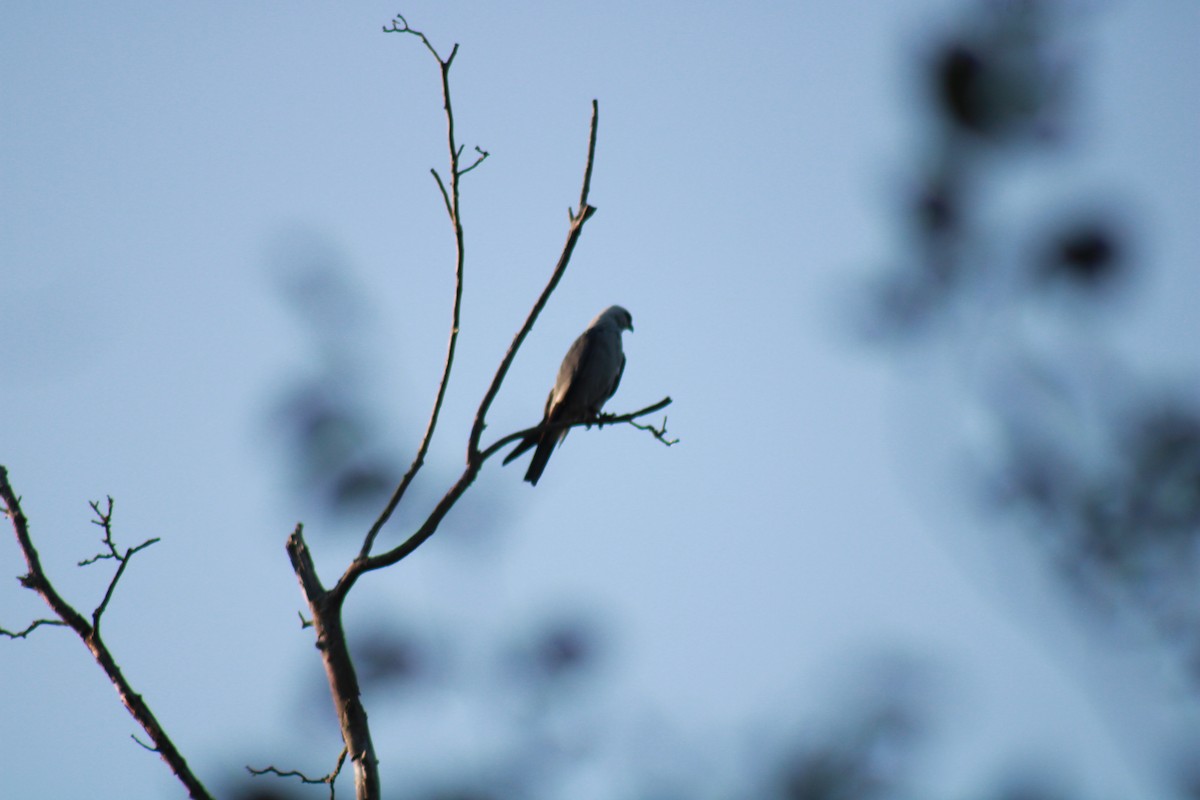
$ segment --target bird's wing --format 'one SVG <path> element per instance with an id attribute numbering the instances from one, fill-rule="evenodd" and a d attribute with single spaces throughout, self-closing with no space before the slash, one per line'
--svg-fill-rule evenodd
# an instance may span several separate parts
<path id="1" fill-rule="evenodd" d="M 588 338 L 590 329 L 575 340 L 562 361 L 555 383 L 546 400 L 542 424 L 552 420 L 556 421 L 567 419 L 570 406 L 563 402 L 572 397 L 576 377 L 590 360 Z M 547 449 L 542 440 L 548 441 L 550 450 L 566 436 L 566 428 L 527 436 L 505 458 L 502 464 L 508 464 L 536 445 L 543 444 L 540 450 L 544 454 Z M 543 464 L 549 457 L 545 455 L 540 459 Z"/>
<path id="2" fill-rule="evenodd" d="M 601 324 L 588 329 L 573 344 L 563 361 L 547 408 L 547 418 L 557 420 L 581 421 L 594 416 L 612 395 L 623 371 L 624 363 L 620 332 L 614 325 Z"/>
<path id="3" fill-rule="evenodd" d="M 605 402 L 615 394 L 619 386 L 626 362 L 626 357 L 622 351 L 620 362 L 620 366 L 609 390 L 605 398 Z"/>

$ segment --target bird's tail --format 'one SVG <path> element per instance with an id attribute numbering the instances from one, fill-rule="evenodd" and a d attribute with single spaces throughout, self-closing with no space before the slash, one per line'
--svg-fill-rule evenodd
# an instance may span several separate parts
<path id="1" fill-rule="evenodd" d="M 562 431 L 545 431 L 538 440 L 535 452 L 525 476 L 524 480 L 535 486 L 540 478 L 556 446 L 561 438 Z"/>

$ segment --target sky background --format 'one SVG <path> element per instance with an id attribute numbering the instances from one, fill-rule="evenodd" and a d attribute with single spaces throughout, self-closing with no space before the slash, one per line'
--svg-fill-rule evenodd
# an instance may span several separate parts
<path id="1" fill-rule="evenodd" d="M 911 664 L 930 706 L 930 737 L 914 779 L 922 797 L 963 797 L 1013 768 L 1044 770 L 1088 798 L 1166 798 L 1167 746 L 1200 718 L 1168 666 L 1114 654 L 1078 629 L 1022 546 L 999 547 L 954 466 L 953 405 L 936 366 L 857 339 L 852 322 L 870 276 L 901 247 L 897 201 L 919 149 L 920 54 L 960 19 L 967 4 L 850 2 L 797 4 L 442 4 L 18 4 L 0 11 L 0 339 L 0 451 L 52 579 L 66 597 L 87 610 L 104 594 L 105 567 L 75 568 L 99 543 L 86 501 L 114 496 L 119 542 L 163 541 L 136 557 L 105 617 L 105 637 L 129 677 L 213 792 L 247 761 L 325 772 L 340 748 L 325 705 L 307 695 L 320 664 L 295 616 L 302 602 L 282 544 L 302 519 L 327 583 L 344 567 L 354 541 L 328 536 L 317 504 L 296 495 L 270 415 L 294 378 L 317 370 L 319 343 L 279 290 L 300 265 L 333 264 L 357 300 L 344 344 L 358 353 L 354 378 L 380 421 L 381 449 L 407 457 L 415 448 L 442 365 L 453 285 L 453 241 L 429 167 L 445 168 L 444 129 L 436 64 L 415 39 L 379 32 L 398 9 L 444 53 L 461 44 L 452 75 L 459 142 L 492 154 L 462 182 L 467 268 L 460 351 L 439 432 L 413 499 L 429 504 L 457 474 L 472 416 L 500 358 L 554 265 L 579 193 L 591 99 L 601 102 L 591 219 L 569 269 L 494 403 L 486 439 L 534 424 L 565 348 L 599 310 L 616 302 L 632 311 L 637 332 L 624 336 L 628 365 L 611 412 L 634 410 L 669 395 L 670 450 L 631 428 L 573 433 L 535 490 L 519 481 L 524 470 L 490 463 L 439 534 L 408 561 L 361 580 L 347 610 L 350 627 L 392 616 L 419 630 L 462 629 L 467 663 L 486 661 L 525 622 L 574 608 L 599 620 L 611 653 L 592 709 L 615 738 L 733 775 L 757 738 L 825 721 L 878 661 Z M 1081 65 L 1073 144 L 1053 162 L 1028 167 L 1058 195 L 1118 192 L 1142 230 L 1145 276 L 1114 327 L 1115 348 L 1194 380 L 1200 241 L 1200 5 L 1170 1 L 1075 3 L 1063 50 Z M 0 769 L 14 797 L 181 797 L 164 765 L 127 738 L 136 728 L 77 639 L 52 628 L 0 646 Z M 471 673 L 413 706 L 367 697 L 385 775 L 478 763 L 494 745 Z M 16 629 L 46 612 L 16 581 L 0 582 L 0 625 Z M 24 574 L 12 537 L 2 537 L 0 575 Z M 391 547 L 422 514 L 407 508 L 379 539 Z M 575 796 L 609 797 L 603 781 Z"/>

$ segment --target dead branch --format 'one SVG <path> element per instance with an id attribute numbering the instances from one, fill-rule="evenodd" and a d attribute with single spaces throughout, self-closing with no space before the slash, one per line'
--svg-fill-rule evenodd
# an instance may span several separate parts
<path id="1" fill-rule="evenodd" d="M 341 617 L 344 595 L 328 591 L 321 584 L 314 562 L 303 536 L 303 526 L 298 524 L 287 542 L 287 551 L 312 615 L 312 625 L 316 632 L 316 646 L 321 654 L 345 747 L 354 766 L 356 796 L 361 800 L 378 800 L 380 793 L 378 765 L 355 668 L 349 653 Z"/>
<path id="2" fill-rule="evenodd" d="M 0 635 L 4 636 L 11 639 L 20 639 L 25 638 L 36 629 L 42 625 L 53 626 L 64 626 L 67 624 L 61 620 L 39 619 L 33 622 L 25 628 L 19 631 L 10 631 L 0 627 Z"/>
<path id="3" fill-rule="evenodd" d="M 463 231 L 460 213 L 460 178 L 478 165 L 490 155 L 476 145 L 478 156 L 466 169 L 459 166 L 463 147 L 457 145 L 449 78 L 449 71 L 458 47 L 457 43 L 447 58 L 443 59 L 424 34 L 410 28 L 403 16 L 398 15 L 384 31 L 408 33 L 419 37 L 438 63 L 440 71 L 446 120 L 450 170 L 450 185 L 448 190 L 436 170 L 430 170 L 436 180 L 454 231 L 455 245 L 455 287 L 450 336 L 442 374 L 431 414 L 414 460 L 381 513 L 366 535 L 360 553 L 360 558 L 367 558 L 379 532 L 389 519 L 423 464 L 434 433 L 449 382 L 460 325 L 465 256 Z"/>
<path id="4" fill-rule="evenodd" d="M 654 437 L 668 446 L 678 443 L 678 439 L 672 440 L 665 439 L 665 419 L 661 430 L 649 425 L 637 424 L 635 420 L 661 410 L 673 402 L 669 396 L 656 403 L 636 411 L 619 415 L 601 414 L 592 421 L 556 422 L 549 422 L 509 434 L 498 440 L 484 450 L 480 455 L 481 460 L 485 460 L 513 443 L 536 435 L 548 430 L 566 429 L 596 425 L 600 429 L 606 425 L 629 424 L 636 428 L 651 432 Z"/>
<path id="5" fill-rule="evenodd" d="M 247 766 L 247 771 L 252 775 L 257 776 L 272 774 L 282 777 L 298 777 L 303 784 L 328 784 L 330 800 L 335 800 L 335 782 L 344 764 L 348 750 L 344 746 L 333 770 L 326 775 L 319 778 L 312 778 L 297 770 L 291 770 L 283 771 L 273 766 L 257 769 Z"/>
<path id="6" fill-rule="evenodd" d="M 618 419 L 610 420 L 602 420 L 599 425 L 621 422 L 626 422 L 636 429 L 651 433 L 653 437 L 668 447 L 678 444 L 680 440 L 677 438 L 671 439 L 667 438 L 667 417 L 664 415 L 663 421 L 661 426 L 657 428 L 650 424 L 640 424 L 631 420 Z"/>
<path id="7" fill-rule="evenodd" d="M 158 537 L 152 538 L 139 545 L 128 549 L 122 554 L 117 547 L 112 537 L 112 520 L 114 500 L 109 495 L 106 510 L 102 511 L 98 501 L 90 501 L 89 505 L 97 516 L 91 523 L 102 527 L 105 533 L 102 542 L 109 550 L 77 563 L 81 567 L 90 565 L 105 559 L 115 559 L 120 565 L 111 579 L 101 602 L 92 612 L 92 625 L 98 636 L 101 618 L 114 593 L 117 584 L 124 573 L 129 561 L 134 554 L 160 541 Z"/>
<path id="8" fill-rule="evenodd" d="M 140 694 L 136 693 L 123 675 L 116 661 L 100 636 L 99 623 L 120 577 L 133 554 L 158 540 L 152 539 L 121 554 L 112 539 L 111 522 L 111 498 L 107 512 L 101 512 L 97 503 L 92 504 L 105 530 L 105 544 L 110 550 L 84 563 L 93 563 L 104 558 L 115 558 L 121 563 L 109 585 L 104 598 L 94 611 L 90 622 L 59 595 L 44 571 L 28 530 L 28 522 L 22 511 L 19 499 L 9 483 L 7 470 L 0 465 L 0 498 L 4 503 L 6 516 L 10 519 L 29 572 L 21 578 L 22 585 L 38 593 L 55 613 L 59 621 L 38 620 L 21 633 L 21 638 L 40 625 L 64 625 L 71 628 L 84 643 L 117 691 L 122 703 L 154 743 L 153 747 L 184 786 L 193 800 L 211 800 L 211 796 L 187 765 L 186 761 L 161 726 Z"/>

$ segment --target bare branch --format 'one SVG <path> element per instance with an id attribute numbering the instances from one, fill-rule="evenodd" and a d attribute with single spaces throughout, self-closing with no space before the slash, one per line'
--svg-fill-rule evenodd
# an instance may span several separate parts
<path id="1" fill-rule="evenodd" d="M 476 146 L 475 150 L 479 157 L 467 167 L 460 169 L 459 176 L 464 175 L 480 165 L 484 160 L 490 156 L 490 153 L 481 149 L 480 147 Z"/>
<path id="2" fill-rule="evenodd" d="M 632 421 L 628 421 L 632 426 L 640 430 L 649 432 L 659 441 L 668 447 L 678 444 L 680 440 L 678 438 L 670 439 L 666 438 L 667 428 L 667 418 L 664 414 L 663 422 L 659 429 L 650 424 L 640 424 Z M 607 424 L 608 420 L 603 420 L 600 424 Z"/>
<path id="3" fill-rule="evenodd" d="M 407 33 L 418 37 L 443 67 L 448 67 L 457 53 L 458 45 L 455 44 L 449 57 L 443 60 L 424 33 L 411 28 L 403 15 L 397 14 L 390 23 L 390 27 L 384 25 L 383 32 L 388 33 Z"/>
<path id="4" fill-rule="evenodd" d="M 140 746 L 149 751 L 156 753 L 160 752 L 158 748 L 144 742 L 134 734 L 130 733 L 130 738 Z"/>
<path id="5" fill-rule="evenodd" d="M 441 177 L 435 167 L 429 170 L 435 179 L 442 197 L 448 215 L 452 222 L 455 220 L 455 210 L 452 202 L 445 185 Z"/>
<path id="6" fill-rule="evenodd" d="M 39 619 L 32 623 L 23 630 L 14 632 L 0 627 L 0 636 L 4 636 L 11 639 L 20 639 L 25 638 L 37 628 L 44 625 L 51 626 L 64 626 L 67 624 L 61 620 Z"/>
<path id="7" fill-rule="evenodd" d="M 113 512 L 114 502 L 112 496 L 107 496 L 107 510 L 101 511 L 98 501 L 88 501 L 96 517 L 91 523 L 102 527 L 104 531 L 102 542 L 108 549 L 107 553 L 103 552 L 82 561 L 78 562 L 78 566 L 86 566 L 104 559 L 120 559 L 112 535 L 111 523 Z"/>
<path id="8" fill-rule="evenodd" d="M 343 747 L 333 770 L 326 775 L 319 778 L 311 778 L 297 770 L 282 771 L 273 766 L 257 769 L 247 766 L 246 768 L 252 775 L 257 776 L 272 774 L 282 777 L 297 777 L 305 784 L 325 784 L 329 786 L 330 794 L 330 800 L 335 800 L 335 782 L 343 766 L 348 752 L 347 748 Z"/>
<path id="9" fill-rule="evenodd" d="M 367 559 L 380 531 L 392 514 L 422 466 L 432 440 L 449 383 L 460 326 L 465 260 L 464 239 L 461 218 L 459 183 L 462 175 L 478 166 L 489 155 L 477 146 L 479 157 L 465 169 L 460 169 L 460 158 L 464 147 L 457 144 L 449 78 L 450 66 L 459 47 L 456 43 L 448 58 L 442 59 L 424 34 L 410 28 L 406 19 L 401 15 L 397 15 L 385 32 L 409 33 L 419 37 L 438 62 L 440 70 L 445 116 L 447 127 L 447 144 L 449 155 L 449 187 L 445 184 L 436 169 L 431 170 L 437 183 L 452 225 L 455 241 L 455 287 L 450 335 L 442 374 L 432 410 L 424 434 L 412 463 L 383 510 L 366 535 L 359 555 L 360 559 Z"/>
<path id="10" fill-rule="evenodd" d="M 155 537 L 135 547 L 128 549 L 123 556 L 116 556 L 120 560 L 120 565 L 110 581 L 102 601 L 94 610 L 92 616 L 92 623 L 97 635 L 98 635 L 102 615 L 106 609 L 114 593 L 117 584 L 124 572 L 132 556 L 141 550 L 161 540 Z"/>
<path id="11" fill-rule="evenodd" d="M 636 411 L 620 415 L 602 414 L 592 421 L 558 422 L 545 423 L 507 435 L 493 443 L 481 453 L 481 460 L 486 460 L 511 444 L 547 430 L 565 429 L 595 425 L 600 428 L 606 425 L 627 424 L 642 430 L 650 430 L 661 441 L 669 446 L 675 444 L 678 440 L 665 440 L 665 421 L 661 432 L 651 426 L 638 424 L 634 420 L 661 410 L 673 402 L 669 396 L 656 403 Z"/>
<path id="12" fill-rule="evenodd" d="M 326 591 L 320 581 L 312 556 L 304 539 L 302 525 L 298 524 L 287 542 L 287 553 L 312 613 L 312 624 L 316 634 L 316 647 L 320 651 L 344 743 L 354 766 L 356 796 L 362 800 L 379 800 L 380 786 L 378 765 L 354 665 L 349 653 L 341 617 L 341 610 L 344 593 Z M 360 563 L 360 558 L 351 563 Z"/>
<path id="13" fill-rule="evenodd" d="M 594 158 L 597 136 L 598 108 L 598 100 L 592 99 L 592 119 L 589 138 L 588 154 L 579 202 L 579 217 L 583 217 L 586 212 L 587 217 L 596 210 L 587 206 L 594 163 Z"/>
<path id="14" fill-rule="evenodd" d="M 107 509 L 101 510 L 99 501 L 88 501 L 96 516 L 92 523 L 103 528 L 104 534 L 102 541 L 109 552 L 103 552 L 77 563 L 81 567 L 90 565 L 105 559 L 116 559 L 120 565 L 111 579 L 101 603 L 92 612 L 92 625 L 98 635 L 101 618 L 114 593 L 117 584 L 124 573 L 129 559 L 136 553 L 160 541 L 158 537 L 152 538 L 135 547 L 127 549 L 124 555 L 120 553 L 113 538 L 112 524 L 114 503 L 112 496 L 107 496 Z"/>
<path id="15" fill-rule="evenodd" d="M 486 425 L 486 415 L 497 394 L 518 351 L 566 270 L 583 226 L 596 210 L 587 203 L 594 161 L 598 121 L 598 102 L 593 99 L 588 150 L 578 212 L 570 215 L 571 220 L 566 243 L 548 282 L 509 347 L 477 411 L 468 443 L 468 462 L 479 456 L 479 443 Z"/>
<path id="16" fill-rule="evenodd" d="M 84 643 L 117 691 L 124 706 L 148 735 L 155 746 L 147 748 L 156 751 L 184 786 L 193 800 L 211 800 L 211 795 L 191 771 L 185 760 L 161 726 L 140 694 L 136 693 L 125 678 L 111 653 L 101 638 L 95 622 L 91 623 L 60 596 L 46 576 L 28 530 L 28 522 L 22 511 L 19 500 L 9 483 L 6 469 L 0 465 L 0 495 L 30 572 L 21 579 L 22 585 L 38 593 L 65 625 L 71 628 Z M 120 554 L 111 538 L 111 519 L 112 503 L 110 498 L 107 510 L 102 512 L 98 503 L 91 504 L 99 518 L 98 524 L 105 528 L 105 544 L 110 550 L 87 562 L 92 563 L 103 558 L 115 558 L 122 563 L 104 599 L 92 617 L 97 623 L 111 595 L 117 581 L 131 554 L 158 540 L 151 540 Z M 42 624 L 55 624 L 49 620 L 33 624 L 26 632 Z"/>

